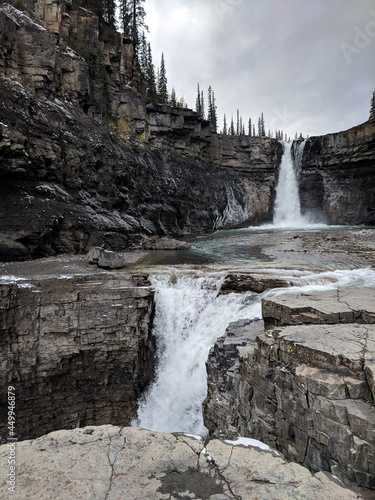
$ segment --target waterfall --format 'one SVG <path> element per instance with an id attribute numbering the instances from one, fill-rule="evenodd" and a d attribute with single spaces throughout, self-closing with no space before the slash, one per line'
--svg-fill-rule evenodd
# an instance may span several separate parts
<path id="1" fill-rule="evenodd" d="M 301 210 L 298 187 L 298 182 L 291 151 L 292 143 L 283 142 L 283 146 L 284 150 L 280 167 L 278 184 L 276 190 L 276 195 L 273 222 L 273 227 L 303 227 L 310 222 L 301 214 Z"/>
<path id="2" fill-rule="evenodd" d="M 154 382 L 141 399 L 137 418 L 133 420 L 132 425 L 163 432 L 184 432 L 193 434 L 206 435 L 207 431 L 203 424 L 202 403 L 207 393 L 207 386 L 205 364 L 211 347 L 219 336 L 223 335 L 229 323 L 241 319 L 261 317 L 261 301 L 263 297 L 289 293 L 308 293 L 312 291 L 321 291 L 338 287 L 375 286 L 375 271 L 368 269 L 356 269 L 316 273 L 308 271 L 283 271 L 284 277 L 299 281 L 300 286 L 270 290 L 260 294 L 255 293 L 218 295 L 222 280 L 218 275 L 205 276 L 173 271 L 150 277 L 155 293 L 156 309 L 153 332 L 157 340 L 158 363 Z"/>
<path id="3" fill-rule="evenodd" d="M 223 278 L 219 276 L 197 276 L 172 273 L 150 277 L 155 290 L 156 311 L 154 323 L 154 332 L 157 342 L 158 362 L 155 381 L 142 399 L 136 420 L 131 424 L 153 430 L 165 432 L 180 431 L 203 435 L 207 433 L 203 423 L 202 403 L 206 395 L 207 387 L 205 365 L 209 351 L 218 336 L 223 335 L 229 323 L 242 318 L 253 318 L 261 315 L 260 301 L 255 293 L 241 294 L 217 295 Z"/>

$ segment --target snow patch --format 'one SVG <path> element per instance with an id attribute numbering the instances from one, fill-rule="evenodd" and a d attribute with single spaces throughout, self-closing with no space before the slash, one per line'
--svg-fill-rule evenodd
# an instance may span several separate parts
<path id="1" fill-rule="evenodd" d="M 246 446 L 256 447 L 267 451 L 275 451 L 266 444 L 260 441 L 255 439 L 242 437 L 239 437 L 235 440 L 225 440 L 226 443 L 231 444 L 235 446 L 241 445 Z"/>

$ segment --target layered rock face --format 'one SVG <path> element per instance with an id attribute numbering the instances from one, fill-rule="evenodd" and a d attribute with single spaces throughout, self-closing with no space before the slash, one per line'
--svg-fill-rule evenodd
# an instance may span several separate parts
<path id="1" fill-rule="evenodd" d="M 375 224 L 375 122 L 371 121 L 342 132 L 307 139 L 301 146 L 303 149 L 300 160 L 300 198 L 303 212 L 313 211 L 319 216 L 323 216 L 330 224 Z"/>
<path id="2" fill-rule="evenodd" d="M 273 139 L 254 139 L 253 144 L 232 144 L 224 137 L 218 145 L 218 136 L 193 111 L 162 106 L 146 105 L 136 89 L 139 76 L 134 67 L 134 55 L 129 44 L 117 39 L 111 44 L 98 37 L 98 19 L 83 9 L 63 11 L 63 4 L 38 2 L 43 23 L 5 4 L 0 13 L 0 93 L 2 104 L 0 122 L 1 227 L 0 260 L 18 260 L 71 252 L 83 252 L 95 245 L 104 245 L 115 250 L 135 244 L 145 235 L 180 235 L 194 231 L 207 231 L 245 221 L 254 224 L 271 216 L 277 166 L 281 155 L 281 145 Z M 84 47 L 99 47 L 104 59 L 93 66 L 91 52 L 85 58 L 72 49 L 70 43 L 84 54 Z M 114 117 L 109 128 L 100 124 L 110 121 L 109 112 L 125 120 L 119 124 Z"/>
<path id="3" fill-rule="evenodd" d="M 356 481 L 360 486 L 375 489 L 375 410 L 373 406 L 375 391 L 374 379 L 375 367 L 375 292 L 371 289 L 347 289 L 317 294 L 295 295 L 282 295 L 263 301 L 264 328 L 261 321 L 230 325 L 225 337 L 220 338 L 212 349 L 207 363 L 208 383 L 208 396 L 204 403 L 204 421 L 211 434 L 232 438 L 241 435 L 257 438 L 280 450 L 286 458 L 300 463 L 314 471 L 329 470 L 343 480 Z"/>
<path id="4" fill-rule="evenodd" d="M 0 286 L 1 340 L 0 358 L 2 395 L 1 400 L 1 426 L 0 435 L 3 440 L 8 437 L 6 396 L 8 386 L 14 386 L 16 397 L 16 436 L 23 439 L 39 436 L 56 429 L 68 429 L 89 424 L 95 425 L 107 423 L 128 425 L 137 412 L 137 401 L 153 376 L 154 341 L 151 332 L 154 302 L 152 288 L 144 275 L 102 273 L 71 277 L 65 276 L 25 280 L 6 283 L 4 278 Z"/>
<path id="5" fill-rule="evenodd" d="M 228 443 L 215 439 L 204 446 L 203 440 L 181 434 L 167 434 L 148 431 L 144 429 L 108 426 L 104 426 L 55 432 L 32 441 L 17 443 L 17 462 L 15 491 L 19 500 L 67 500 L 73 497 L 85 500 L 96 498 L 112 500 L 124 499 L 133 500 L 167 499 L 226 500 L 299 500 L 303 498 L 321 500 L 359 500 L 362 496 L 342 487 L 329 476 L 321 472 L 313 475 L 298 464 L 289 464 L 273 451 L 259 448 L 260 443 Z M 7 491 L 11 484 L 7 483 L 9 448 L 5 445 L 0 447 L 0 489 L 11 499 L 12 492 Z"/>

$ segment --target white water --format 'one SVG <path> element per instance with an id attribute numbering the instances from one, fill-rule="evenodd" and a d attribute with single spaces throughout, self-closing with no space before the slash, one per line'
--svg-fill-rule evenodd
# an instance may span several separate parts
<path id="1" fill-rule="evenodd" d="M 202 403 L 206 395 L 207 387 L 205 365 L 211 347 L 219 336 L 223 335 L 229 323 L 239 319 L 261 317 L 261 301 L 262 297 L 288 293 L 298 294 L 350 286 L 366 286 L 375 287 L 375 271 L 371 269 L 357 269 L 318 273 L 303 271 L 286 271 L 282 274 L 287 278 L 289 272 L 294 281 L 298 280 L 301 286 L 271 290 L 261 294 L 241 294 L 217 295 L 222 280 L 221 276 L 204 276 L 178 273 L 173 271 L 150 278 L 155 289 L 156 313 L 154 324 L 154 334 L 157 339 L 157 347 L 159 359 L 155 381 L 144 397 L 139 409 L 138 416 L 131 424 L 153 430 L 165 432 L 183 432 L 202 435 L 206 434 L 202 414 Z"/>
<path id="2" fill-rule="evenodd" d="M 296 167 L 294 164 L 291 152 L 292 143 L 282 142 L 284 150 L 280 166 L 278 184 L 276 188 L 276 194 L 273 220 L 273 224 L 263 227 L 276 228 L 312 228 L 327 227 L 324 223 L 318 221 L 310 214 L 303 215 L 301 212 L 298 184 L 298 170 L 300 166 L 297 162 L 301 163 L 305 141 L 298 145 L 295 152 L 296 160 Z"/>
<path id="3" fill-rule="evenodd" d="M 229 322 L 242 318 L 249 318 L 261 315 L 260 303 L 255 294 L 234 294 L 217 296 L 222 279 L 220 276 L 203 277 L 171 273 L 150 277 L 155 290 L 156 314 L 154 322 L 154 334 L 157 339 L 158 364 L 155 382 L 145 396 L 140 406 L 137 419 L 133 425 L 164 432 L 180 431 L 204 435 L 206 431 L 203 422 L 201 405 L 206 395 L 206 375 L 205 364 L 210 348 L 218 337 L 224 334 Z"/>
<path id="4" fill-rule="evenodd" d="M 284 153 L 283 154 L 279 172 L 279 178 L 276 190 L 276 195 L 274 211 L 273 224 L 276 227 L 302 227 L 307 222 L 301 213 L 300 199 L 299 198 L 298 183 L 291 152 L 292 143 L 283 142 Z"/>

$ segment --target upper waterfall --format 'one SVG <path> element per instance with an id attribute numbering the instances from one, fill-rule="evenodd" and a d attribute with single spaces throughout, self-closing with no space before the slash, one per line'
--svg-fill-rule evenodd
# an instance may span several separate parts
<path id="1" fill-rule="evenodd" d="M 273 225 L 277 227 L 302 227 L 309 223 L 308 217 L 302 216 L 299 195 L 297 174 L 294 168 L 294 164 L 291 151 L 292 143 L 283 142 L 284 151 L 280 167 L 278 184 L 276 190 L 276 195 L 273 221 Z"/>

